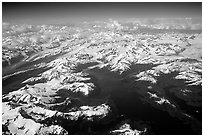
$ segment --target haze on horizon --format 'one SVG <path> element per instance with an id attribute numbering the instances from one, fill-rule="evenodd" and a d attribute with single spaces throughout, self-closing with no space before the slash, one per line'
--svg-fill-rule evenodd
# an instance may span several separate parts
<path id="1" fill-rule="evenodd" d="M 84 3 L 82 2 L 77 2 L 73 3 L 69 2 L 64 3 L 62 2 L 48 2 L 29 2 L 25 3 L 19 2 L 18 3 L 12 2 L 3 2 L 2 6 L 3 22 L 7 22 L 15 24 L 19 24 L 23 23 L 30 24 L 61 24 L 70 22 L 74 22 L 94 20 L 101 20 L 111 18 L 121 19 L 132 18 L 195 18 L 202 19 L 202 2 L 162 2 L 164 3 L 158 2 L 118 2 L 104 3 L 97 2 L 93 3 L 89 2 Z"/>

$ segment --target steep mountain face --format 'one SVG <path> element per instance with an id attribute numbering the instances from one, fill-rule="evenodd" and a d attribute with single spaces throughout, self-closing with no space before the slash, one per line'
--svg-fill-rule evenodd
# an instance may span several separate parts
<path id="1" fill-rule="evenodd" d="M 125 23 L 109 20 L 111 21 L 87 25 L 88 23 L 82 23 L 81 26 L 50 26 L 12 25 L 4 24 L 2 53 L 3 73 L 3 89 L 2 118 L 3 134 L 16 134 L 20 135 L 25 134 L 29 135 L 34 134 L 126 134 L 124 135 L 135 134 L 201 134 L 202 104 L 202 34 L 197 31 L 184 32 L 168 28 L 169 32 L 153 32 L 154 26 L 147 34 L 146 30 L 142 32 L 138 27 L 132 28 Z M 169 125 L 157 122 L 156 115 L 160 115 Z M 177 124 L 182 128 L 172 127 L 172 133 L 169 133 L 166 129 Z M 133 110 L 137 110 L 141 109 L 139 113 Z M 168 118 L 174 119 L 168 122 Z M 158 126 L 165 128 L 160 130 Z M 190 129 L 186 133 L 184 129 Z M 151 116 L 150 108 L 153 111 Z"/>

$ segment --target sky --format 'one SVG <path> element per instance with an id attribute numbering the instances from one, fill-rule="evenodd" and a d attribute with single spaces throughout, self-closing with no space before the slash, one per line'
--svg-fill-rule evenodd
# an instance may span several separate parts
<path id="1" fill-rule="evenodd" d="M 61 24 L 71 22 L 76 22 L 86 20 L 86 21 L 91 20 L 98 20 L 111 18 L 115 19 L 136 18 L 202 18 L 202 3 L 200 2 L 189 3 L 185 2 L 175 2 L 177 3 L 169 2 L 151 2 L 153 3 L 147 2 L 111 2 L 113 3 L 103 2 L 101 3 L 97 2 L 93 3 L 87 2 L 86 3 L 80 2 L 73 3 L 69 2 L 43 2 L 45 3 L 39 2 L 30 2 L 24 3 L 20 2 L 14 3 L 16 2 L 2 2 L 2 18 L 3 22 L 16 23 L 16 24 L 20 23 L 33 24 Z"/>

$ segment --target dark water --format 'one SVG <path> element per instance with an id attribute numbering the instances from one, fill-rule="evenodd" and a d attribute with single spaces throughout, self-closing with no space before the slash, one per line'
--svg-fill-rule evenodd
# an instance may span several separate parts
<path id="1" fill-rule="evenodd" d="M 186 113 L 191 115 L 193 116 L 200 121 L 202 121 L 202 106 L 199 107 L 193 106 L 188 105 L 185 101 L 177 97 L 174 93 L 170 92 L 170 89 L 172 88 L 176 88 L 173 86 L 168 87 L 164 88 L 165 92 L 166 90 L 166 95 L 169 97 L 178 104 L 180 108 L 186 112 Z M 199 88 L 198 90 L 200 90 Z M 199 112 L 196 112 L 197 111 Z"/>
<path id="2" fill-rule="evenodd" d="M 157 79 L 160 86 L 161 84 L 163 88 L 165 93 L 164 93 L 167 97 L 168 98 L 176 103 L 182 110 L 188 114 L 192 115 L 200 121 L 202 121 L 202 102 L 199 103 L 199 100 L 202 100 L 202 86 L 190 86 L 190 87 L 186 85 L 185 80 L 178 80 L 174 78 L 178 73 L 179 72 L 174 72 L 169 74 L 165 74 L 159 75 L 161 76 Z M 195 97 L 194 98 L 194 100 L 198 99 L 198 104 L 201 106 L 191 106 L 187 104 L 184 100 L 176 96 L 175 93 L 170 91 L 173 88 L 185 88 L 189 89 L 190 88 L 194 94 L 191 98 Z M 196 110 L 200 111 L 197 114 Z"/>
<path id="3" fill-rule="evenodd" d="M 123 76 L 119 75 L 116 73 L 111 72 L 107 69 L 93 69 L 91 70 L 86 70 L 90 75 L 94 76 L 97 80 L 97 82 L 100 87 L 101 91 L 100 96 L 110 96 L 110 97 L 116 105 L 119 115 L 124 115 L 124 116 L 129 118 L 132 120 L 140 121 L 141 120 L 147 123 L 149 123 L 154 134 L 159 134 L 157 135 L 166 134 L 172 135 L 181 134 L 200 134 L 195 132 L 194 132 L 189 124 L 185 124 L 185 122 L 176 118 L 170 116 L 167 112 L 157 109 L 148 103 L 145 103 L 142 99 L 141 95 L 138 92 L 139 89 L 135 88 L 136 87 L 131 86 L 131 84 L 127 82 L 123 82 L 122 78 L 124 77 L 124 73 Z M 148 69 L 152 67 L 152 65 L 147 66 L 143 65 L 143 67 L 142 68 L 139 64 L 141 70 L 144 70 L 144 67 Z M 132 72 L 131 69 L 130 72 Z"/>

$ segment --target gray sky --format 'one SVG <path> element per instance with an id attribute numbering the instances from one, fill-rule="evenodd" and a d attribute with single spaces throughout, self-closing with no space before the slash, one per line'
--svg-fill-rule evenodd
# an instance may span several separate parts
<path id="1" fill-rule="evenodd" d="M 3 2 L 2 6 L 3 22 L 16 23 L 40 24 L 59 24 L 63 23 L 70 22 L 85 20 L 95 20 L 111 18 L 159 18 L 202 18 L 202 3 L 200 2 L 188 3 L 184 2 L 176 3 L 168 3 L 166 2 L 162 3 L 158 2 L 150 3 L 146 2 L 140 3 L 136 2 L 132 3 L 128 2 L 127 3 L 123 2 L 115 3 L 116 2 L 108 3 L 98 3 L 100 2 L 92 3 L 89 2 L 85 3 L 80 2 L 74 3 L 67 2 L 65 3 L 34 3 L 28 2 L 30 3 L 25 3 L 17 2 L 19 3 L 7 2 Z"/>

